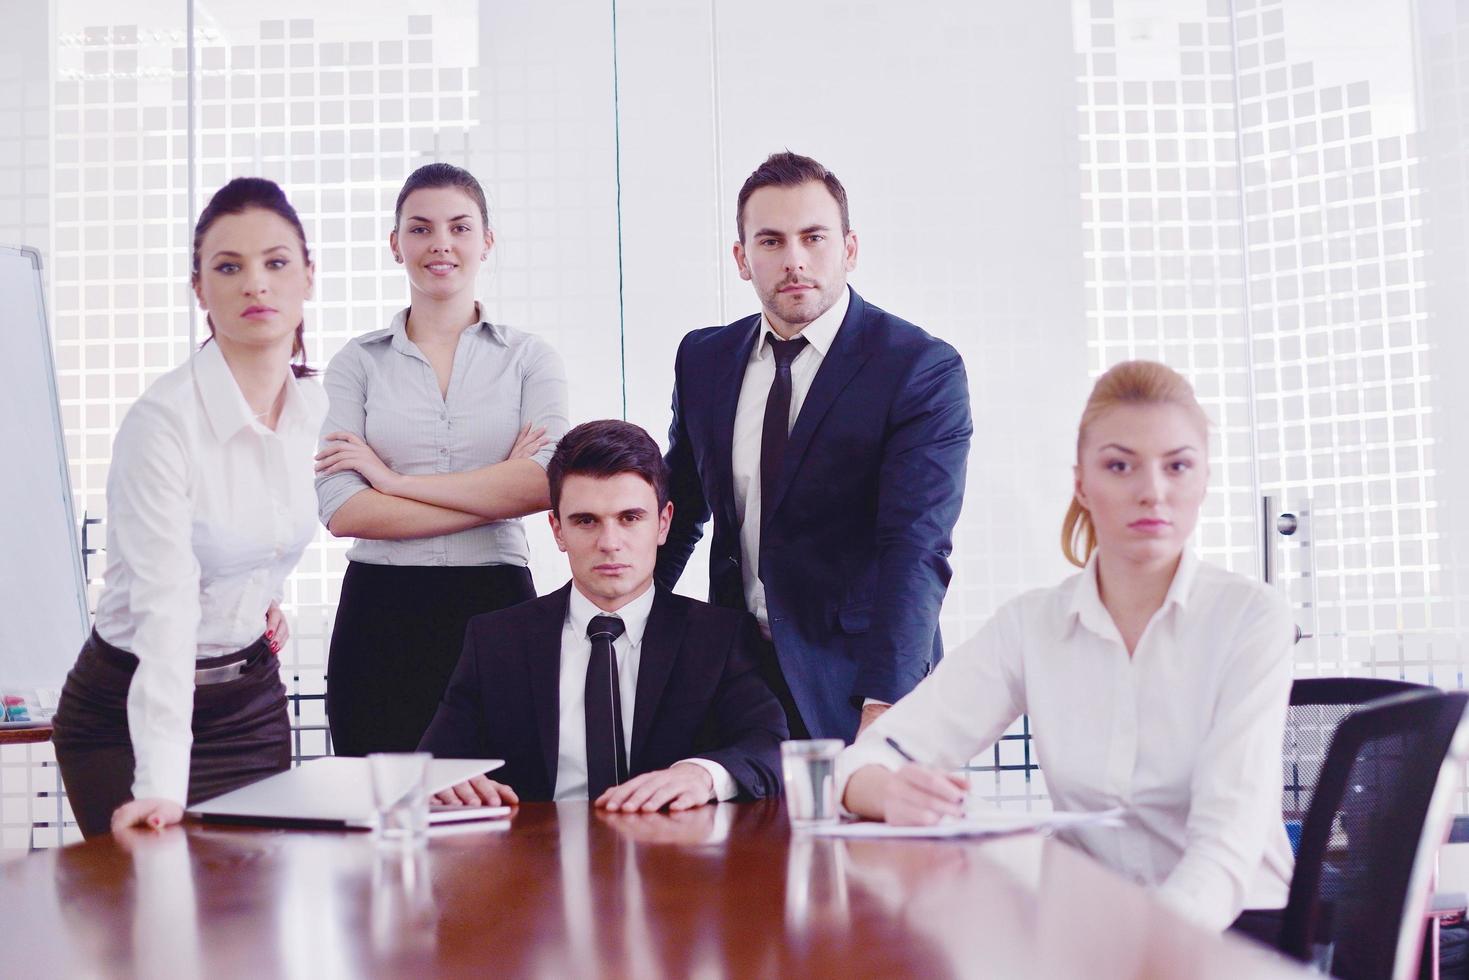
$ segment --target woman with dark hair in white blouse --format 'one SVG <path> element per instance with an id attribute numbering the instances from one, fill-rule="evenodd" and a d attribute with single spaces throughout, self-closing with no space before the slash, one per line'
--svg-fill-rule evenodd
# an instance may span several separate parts
<path id="1" fill-rule="evenodd" d="M 108 564 L 92 632 L 64 685 L 54 722 L 54 748 L 73 811 L 85 837 L 136 824 L 159 827 L 181 820 L 183 807 L 288 768 L 291 758 L 289 718 L 276 655 L 287 634 L 278 606 L 285 579 L 316 532 L 310 459 L 326 399 L 304 362 L 303 305 L 312 290 L 313 270 L 300 220 L 278 185 L 260 178 L 238 178 L 217 191 L 199 217 L 193 241 L 192 282 L 211 336 L 189 360 L 155 381 L 128 411 L 115 437 L 107 484 Z"/>
<path id="2" fill-rule="evenodd" d="M 324 377 L 330 405 L 316 468 L 320 519 L 335 536 L 354 537 L 331 641 L 327 681 L 327 710 L 335 752 L 346 755 L 413 750 L 432 717 L 460 654 L 468 618 L 535 597 L 525 534 L 518 518 L 548 508 L 547 461 L 568 425 L 565 371 L 559 354 L 533 334 L 487 321 L 474 295 L 478 270 L 494 245 L 484 193 L 471 173 L 447 164 L 429 164 L 411 174 L 398 197 L 389 245 L 409 276 L 411 303 L 385 328 L 354 339 L 332 360 Z"/>

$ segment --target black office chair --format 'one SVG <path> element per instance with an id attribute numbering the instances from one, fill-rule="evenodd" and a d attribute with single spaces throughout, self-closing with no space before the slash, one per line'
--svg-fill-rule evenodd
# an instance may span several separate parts
<path id="1" fill-rule="evenodd" d="M 1447 833 L 1461 765 L 1469 755 L 1469 726 L 1465 722 L 1469 693 L 1430 690 L 1402 693 L 1359 708 L 1342 720 L 1333 738 L 1303 825 L 1301 843 L 1280 936 L 1280 948 L 1289 955 L 1316 964 L 1343 980 L 1401 980 L 1417 973 L 1434 860 Z"/>
<path id="2" fill-rule="evenodd" d="M 1384 697 L 1415 691 L 1438 691 L 1435 687 L 1388 679 L 1357 677 L 1299 678 L 1292 683 L 1283 746 L 1283 785 L 1282 812 L 1289 825 L 1293 823 L 1292 843 L 1298 844 L 1299 821 L 1303 819 L 1321 771 L 1331 739 L 1342 719 L 1362 704 Z"/>

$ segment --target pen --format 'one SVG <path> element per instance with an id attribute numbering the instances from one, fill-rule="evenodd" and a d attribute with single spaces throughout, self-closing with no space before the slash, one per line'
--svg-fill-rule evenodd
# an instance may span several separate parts
<path id="1" fill-rule="evenodd" d="M 918 764 L 918 760 L 914 757 L 906 750 L 892 736 L 886 736 L 885 743 L 901 756 L 906 761 L 910 763 Z"/>

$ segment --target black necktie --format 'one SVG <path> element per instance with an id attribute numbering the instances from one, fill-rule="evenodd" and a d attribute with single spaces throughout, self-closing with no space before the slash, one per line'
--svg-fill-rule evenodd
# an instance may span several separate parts
<path id="1" fill-rule="evenodd" d="M 789 437 L 789 417 L 792 392 L 792 362 L 809 342 L 802 336 L 786 341 L 776 340 L 773 334 L 768 337 L 775 359 L 775 375 L 768 393 L 764 416 L 760 457 L 761 471 L 761 495 L 762 511 L 770 506 Z"/>
<path id="2" fill-rule="evenodd" d="M 592 649 L 586 676 L 584 695 L 588 789 L 588 799 L 595 801 L 605 790 L 626 780 L 628 771 L 617 666 L 613 643 L 625 630 L 621 618 L 610 616 L 595 616 L 589 621 L 587 633 Z"/>

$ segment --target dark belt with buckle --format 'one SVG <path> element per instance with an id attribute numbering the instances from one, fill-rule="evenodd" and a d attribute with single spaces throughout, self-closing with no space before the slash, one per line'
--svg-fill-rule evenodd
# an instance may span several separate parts
<path id="1" fill-rule="evenodd" d="M 194 683 L 196 687 L 225 683 L 238 679 L 249 669 L 253 667 L 270 652 L 263 639 L 238 653 L 219 658 L 209 658 L 213 660 L 223 660 L 229 657 L 235 657 L 224 663 L 211 663 L 207 666 L 196 669 L 194 673 Z"/>
<path id="2" fill-rule="evenodd" d="M 224 683 L 238 679 L 272 653 L 265 638 L 261 637 L 248 647 L 236 652 L 202 660 L 207 666 L 197 667 L 194 673 L 194 683 L 196 687 Z M 134 654 L 108 643 L 94 629 L 89 637 L 87 646 L 100 661 L 115 670 L 124 671 L 129 675 L 137 668 L 138 659 Z"/>
<path id="3" fill-rule="evenodd" d="M 242 676 L 245 668 L 249 662 L 248 658 L 222 665 L 199 669 L 194 672 L 194 680 L 195 686 L 204 686 L 232 681 Z"/>

